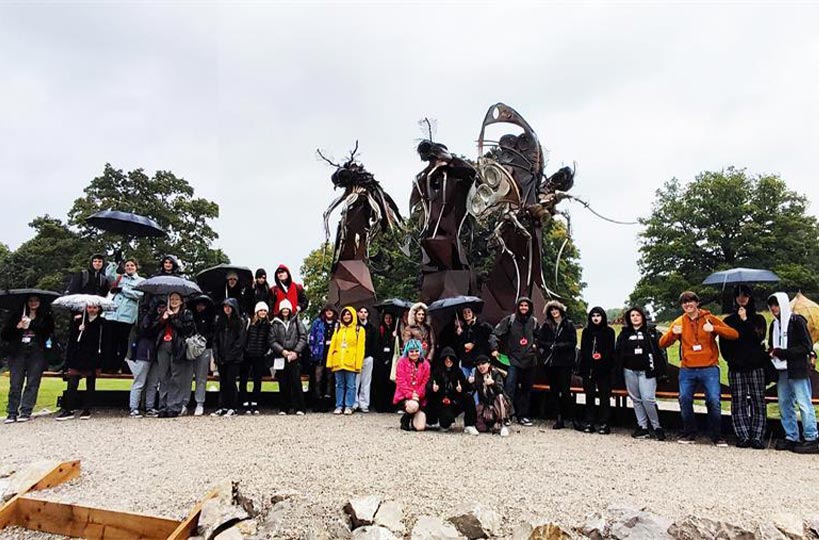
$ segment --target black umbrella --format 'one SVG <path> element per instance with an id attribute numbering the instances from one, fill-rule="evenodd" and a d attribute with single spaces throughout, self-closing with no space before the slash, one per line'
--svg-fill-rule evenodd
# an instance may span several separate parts
<path id="1" fill-rule="evenodd" d="M 189 296 L 195 294 L 200 294 L 203 292 L 196 283 L 177 276 L 167 275 L 160 275 L 145 280 L 138 284 L 134 289 L 147 293 L 155 295 L 168 295 L 172 293 L 178 293 L 184 296 Z"/>
<path id="2" fill-rule="evenodd" d="M 431 303 L 428 308 L 430 314 L 434 313 L 439 316 L 449 314 L 453 312 L 459 312 L 465 308 L 470 307 L 474 312 L 479 313 L 482 309 L 484 302 L 481 298 L 473 296 L 458 296 L 454 297 L 444 298 Z"/>
<path id="3" fill-rule="evenodd" d="M 153 220 L 147 217 L 132 213 L 117 211 L 100 211 L 86 218 L 86 222 L 93 227 L 106 231 L 127 236 L 140 237 L 153 237 L 157 238 L 166 236 L 165 231 Z"/>
<path id="4" fill-rule="evenodd" d="M 49 304 L 54 300 L 60 296 L 60 294 L 52 291 L 30 288 L 25 288 L 21 289 L 0 290 L 0 309 L 7 310 L 22 310 L 25 301 L 31 296 L 37 296 L 41 299 L 41 304 Z"/>
<path id="5" fill-rule="evenodd" d="M 238 266 L 227 264 L 222 264 L 203 270 L 196 275 L 196 281 L 204 291 L 211 293 L 224 290 L 226 286 L 226 281 L 228 273 L 233 272 L 238 275 L 238 287 L 251 287 L 254 281 L 254 275 L 250 268 L 242 266 Z"/>
<path id="6" fill-rule="evenodd" d="M 389 313 L 396 316 L 400 316 L 405 311 L 410 309 L 414 305 L 410 301 L 400 298 L 391 298 L 382 301 L 374 305 L 379 311 Z"/>
<path id="7" fill-rule="evenodd" d="M 772 271 L 761 269 L 739 268 L 715 272 L 710 275 L 703 281 L 703 285 L 721 285 L 724 290 L 726 284 L 747 283 L 774 282 L 779 282 L 780 278 Z"/>

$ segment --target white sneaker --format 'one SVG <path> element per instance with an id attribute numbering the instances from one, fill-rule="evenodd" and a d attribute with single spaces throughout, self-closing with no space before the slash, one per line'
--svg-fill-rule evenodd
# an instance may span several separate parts
<path id="1" fill-rule="evenodd" d="M 337 407 L 333 412 L 334 415 L 340 415 L 343 413 L 343 409 L 341 407 Z"/>
<path id="2" fill-rule="evenodd" d="M 235 410 L 233 409 L 228 409 L 224 414 L 223 416 L 229 417 L 230 416 L 234 416 L 237 414 Z"/>
<path id="3" fill-rule="evenodd" d="M 464 428 L 464 433 L 466 434 L 476 436 L 474 435 L 479 435 L 479 433 L 475 426 L 468 426 Z"/>
<path id="4" fill-rule="evenodd" d="M 504 427 L 501 428 L 500 432 L 500 436 L 503 437 L 507 437 L 509 436 L 509 432 L 508 428 L 504 426 Z"/>
<path id="5" fill-rule="evenodd" d="M 287 415 L 286 411 L 279 411 L 278 415 L 282 415 L 285 416 Z"/>
<path id="6" fill-rule="evenodd" d="M 296 411 L 296 416 L 303 416 L 306 414 L 302 411 Z"/>
<path id="7" fill-rule="evenodd" d="M 349 408 L 345 408 L 343 414 L 346 415 L 352 415 L 353 413 L 353 409 Z"/>
<path id="8" fill-rule="evenodd" d="M 197 405 L 194 412 L 194 416 L 203 416 L 204 414 L 204 409 L 203 405 L 199 404 L 197 404 Z"/>
<path id="9" fill-rule="evenodd" d="M 143 418 L 143 416 L 138 409 L 134 409 L 130 411 L 129 417 L 134 418 Z"/>
<path id="10" fill-rule="evenodd" d="M 179 416 L 185 416 L 189 413 L 188 412 L 187 406 L 183 406 L 179 414 Z"/>
<path id="11" fill-rule="evenodd" d="M 223 416 L 226 412 L 226 410 L 221 408 L 220 408 L 210 414 L 211 417 L 218 417 Z"/>

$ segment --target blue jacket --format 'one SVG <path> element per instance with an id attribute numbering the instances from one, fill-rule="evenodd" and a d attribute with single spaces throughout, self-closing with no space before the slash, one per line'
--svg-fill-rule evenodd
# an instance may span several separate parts
<path id="1" fill-rule="evenodd" d="M 136 322 L 139 308 L 139 303 L 144 293 L 133 288 L 145 279 L 136 274 L 129 276 L 123 273 L 117 285 L 122 290 L 113 295 L 113 301 L 116 307 L 115 311 L 105 312 L 102 316 L 107 320 L 133 324 Z M 116 271 L 117 265 L 110 262 L 106 269 L 106 275 L 112 285 L 116 280 L 117 276 Z"/>

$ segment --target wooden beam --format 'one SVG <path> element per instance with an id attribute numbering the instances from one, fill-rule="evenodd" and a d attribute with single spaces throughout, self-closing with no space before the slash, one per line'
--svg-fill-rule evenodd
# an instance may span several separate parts
<path id="1" fill-rule="evenodd" d="M 0 530 L 7 526 L 16 522 L 19 507 L 18 502 L 20 498 L 30 491 L 49 489 L 79 476 L 80 472 L 80 461 L 76 460 L 61 463 L 48 472 L 40 479 L 32 482 L 18 492 L 16 496 L 0 507 Z"/>
<path id="2" fill-rule="evenodd" d="M 171 519 L 56 502 L 26 497 L 20 497 L 17 502 L 14 524 L 27 529 L 41 531 L 65 536 L 106 540 L 120 539 L 139 540 L 165 540 L 181 523 Z"/>
<path id="3" fill-rule="evenodd" d="M 216 496 L 217 494 L 217 490 L 213 489 L 193 507 L 186 519 L 181 522 L 178 526 L 171 534 L 167 536 L 167 540 L 188 540 L 189 537 L 195 535 L 198 522 L 204 502 Z"/>

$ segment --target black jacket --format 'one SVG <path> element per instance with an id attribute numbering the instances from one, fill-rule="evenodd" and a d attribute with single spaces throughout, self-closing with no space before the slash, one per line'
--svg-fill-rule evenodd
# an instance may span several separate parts
<path id="1" fill-rule="evenodd" d="M 90 264 L 88 268 L 73 275 L 65 294 L 88 294 L 102 296 L 106 296 L 110 288 L 110 284 L 108 279 L 105 274 L 104 265 L 100 271 L 96 271 Z"/>
<path id="2" fill-rule="evenodd" d="M 796 314 L 792 314 L 788 326 L 788 349 L 783 349 L 779 357 L 787 362 L 787 371 L 789 379 L 803 379 L 809 377 L 811 368 L 809 361 L 809 354 L 812 349 L 812 340 L 809 333 L 806 320 L 803 316 Z M 769 329 L 769 347 L 774 348 L 773 330 L 774 325 L 772 320 Z"/>
<path id="3" fill-rule="evenodd" d="M 548 320 L 541 326 L 538 338 L 538 348 L 541 355 L 542 363 L 548 367 L 574 367 L 577 360 L 577 334 L 573 322 L 564 316 L 559 325 L 553 327 Z"/>
<path id="4" fill-rule="evenodd" d="M 475 359 L 479 356 L 489 356 L 491 352 L 490 345 L 490 340 L 493 330 L 492 326 L 485 322 L 475 318 L 471 324 L 462 323 L 460 336 L 456 333 L 456 349 L 461 361 L 461 366 L 472 369 L 475 365 Z M 467 353 L 465 346 L 468 343 L 473 344 L 473 348 Z"/>
<path id="5" fill-rule="evenodd" d="M 191 311 L 182 305 L 176 315 L 170 316 L 166 321 L 161 314 L 153 319 L 154 330 L 157 332 L 155 340 L 155 345 L 158 349 L 165 339 L 166 329 L 170 328 L 171 341 L 175 360 L 181 361 L 186 359 L 186 339 L 194 334 L 196 329 L 193 315 Z"/>
<path id="6" fill-rule="evenodd" d="M 229 319 L 222 310 L 217 320 L 214 336 L 213 349 L 215 362 L 220 365 L 241 363 L 243 359 L 246 336 L 247 321 L 240 313 L 238 304 L 234 298 L 226 300 L 233 309 Z"/>
<path id="7" fill-rule="evenodd" d="M 474 387 L 478 398 L 478 402 L 485 406 L 492 406 L 497 396 L 504 394 L 504 380 L 500 371 L 494 367 L 490 367 L 489 371 L 485 375 L 476 370 Z M 485 383 L 487 376 L 493 380 L 493 384 L 490 385 Z"/>
<path id="8" fill-rule="evenodd" d="M 615 352 L 618 367 L 635 371 L 646 371 L 646 378 L 653 378 L 665 375 L 667 368 L 667 359 L 665 350 L 659 346 L 660 335 L 656 328 L 643 326 L 636 330 L 628 324 L 622 330 L 616 341 Z"/>
<path id="9" fill-rule="evenodd" d="M 746 320 L 743 322 L 736 311 L 724 319 L 725 324 L 738 331 L 739 337 L 735 340 L 719 339 L 719 346 L 722 355 L 728 365 L 730 371 L 737 372 L 747 372 L 766 367 L 769 358 L 764 345 L 766 335 L 767 325 L 764 317 L 756 312 L 749 306 Z"/>
<path id="10" fill-rule="evenodd" d="M 270 350 L 272 345 L 272 325 L 270 321 L 266 319 L 259 319 L 255 324 L 251 323 L 247 328 L 245 346 L 245 356 L 258 358 L 266 356 Z"/>
<path id="11" fill-rule="evenodd" d="M 471 386 L 461 370 L 457 358 L 453 349 L 446 347 L 441 351 L 437 365 L 433 371 L 427 384 L 427 399 L 429 400 L 447 405 L 444 400 L 449 400 L 450 404 L 455 403 L 461 403 L 466 399 L 472 399 L 470 394 Z M 453 358 L 454 362 L 451 368 L 446 368 L 443 360 L 447 357 Z M 433 390 L 433 384 L 438 384 L 438 392 Z M 457 390 L 460 384 L 460 392 Z"/>
<path id="12" fill-rule="evenodd" d="M 581 332 L 580 358 L 578 374 L 585 378 L 590 376 L 596 379 L 610 379 L 614 365 L 615 331 L 608 325 L 606 313 L 602 308 L 596 307 L 589 311 L 587 326 Z M 593 313 L 600 313 L 602 317 L 600 325 L 596 325 L 592 322 L 591 317 Z"/>
<path id="13" fill-rule="evenodd" d="M 506 317 L 499 322 L 494 329 L 489 343 L 491 351 L 500 351 L 507 355 L 512 366 L 525 369 L 535 367 L 536 361 L 536 344 L 537 320 L 532 314 L 533 305 L 529 299 L 520 299 L 529 302 L 529 313 L 524 317 L 517 312 Z"/>
<path id="14" fill-rule="evenodd" d="M 381 351 L 380 347 L 379 332 L 377 328 L 369 321 L 364 325 L 359 323 L 359 327 L 365 329 L 365 357 L 377 358 Z"/>
<path id="15" fill-rule="evenodd" d="M 37 316 L 30 322 L 28 330 L 34 333 L 34 339 L 32 345 L 37 346 L 41 349 L 45 349 L 47 340 L 52 337 L 54 330 L 54 321 L 50 312 L 46 309 L 41 309 Z M 15 311 L 11 313 L 7 319 L 3 328 L 1 336 L 3 340 L 10 344 L 12 354 L 15 354 L 21 350 L 24 345 L 22 341 L 25 331 L 16 327 L 21 318 L 20 313 Z"/>
<path id="16" fill-rule="evenodd" d="M 196 311 L 194 307 L 192 311 L 196 333 L 206 338 L 206 348 L 212 348 L 214 335 L 215 323 L 215 317 L 212 308 L 207 308 L 201 312 Z"/>
<path id="17" fill-rule="evenodd" d="M 83 323 L 83 317 L 72 318 L 66 352 L 65 369 L 89 373 L 99 369 L 101 364 L 101 358 L 103 323 L 102 317 L 98 316 L 91 322 L 86 317 L 84 330 L 80 336 L 80 327 Z"/>

